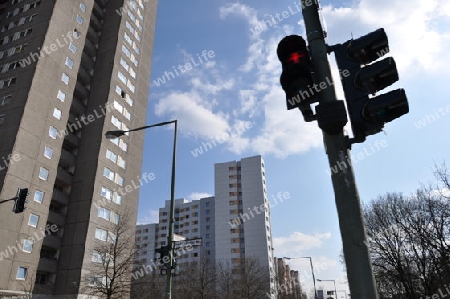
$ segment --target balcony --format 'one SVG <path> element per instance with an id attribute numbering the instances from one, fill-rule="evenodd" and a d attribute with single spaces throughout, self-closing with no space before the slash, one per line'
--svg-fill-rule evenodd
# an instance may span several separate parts
<path id="1" fill-rule="evenodd" d="M 95 45 L 99 43 L 99 40 L 100 36 L 99 32 L 97 32 L 91 27 L 89 27 L 88 30 L 87 35 L 87 39 L 88 39 Z"/>
<path id="2" fill-rule="evenodd" d="M 79 143 L 79 138 L 74 134 L 70 133 L 65 137 L 65 141 L 66 140 L 74 147 L 78 147 Z"/>
<path id="3" fill-rule="evenodd" d="M 91 80 L 91 75 L 82 67 L 80 67 L 78 76 L 78 80 L 80 80 L 82 84 L 83 85 L 85 86 L 90 84 Z"/>
<path id="4" fill-rule="evenodd" d="M 54 189 L 52 199 L 59 203 L 64 205 L 68 205 L 69 201 L 69 195 L 59 190 Z"/>
<path id="5" fill-rule="evenodd" d="M 95 14 L 93 14 L 91 15 L 90 26 L 92 26 L 96 31 L 100 31 L 102 28 L 102 24 L 97 18 Z"/>
<path id="6" fill-rule="evenodd" d="M 53 235 L 46 235 L 44 239 L 43 240 L 43 245 L 51 248 L 58 249 L 61 247 L 61 238 L 57 236 Z"/>
<path id="7" fill-rule="evenodd" d="M 85 44 L 84 52 L 90 57 L 95 57 L 97 55 L 98 49 L 98 45 L 99 44 L 95 45 L 88 39 L 86 39 Z"/>
<path id="8" fill-rule="evenodd" d="M 81 63 L 80 67 L 85 68 L 88 72 L 94 69 L 94 60 L 85 53 L 87 52 L 83 52 L 81 55 Z M 86 97 L 85 97 L 83 98 L 88 98 Z"/>
<path id="9" fill-rule="evenodd" d="M 50 210 L 49 213 L 48 218 L 48 222 L 51 222 L 59 226 L 63 226 L 65 223 L 65 216 L 59 213 Z"/>
<path id="10" fill-rule="evenodd" d="M 99 6 L 98 1 L 94 1 L 93 9 L 92 11 L 93 13 L 99 20 L 102 19 L 104 14 L 103 10 L 104 6 L 103 8 Z"/>
<path id="11" fill-rule="evenodd" d="M 40 258 L 38 265 L 37 271 L 40 271 L 52 273 L 56 273 L 57 269 L 57 260 L 56 258 L 50 259 L 44 258 Z"/>
<path id="12" fill-rule="evenodd" d="M 61 150 L 60 165 L 68 167 L 75 166 L 76 164 L 76 156 L 64 149 Z"/>
<path id="13" fill-rule="evenodd" d="M 73 111 L 75 115 L 83 115 L 85 112 L 85 107 L 78 98 L 74 97 L 72 101 L 71 107 L 71 111 Z"/>
<path id="14" fill-rule="evenodd" d="M 71 174 L 65 170 L 61 167 L 58 167 L 58 169 L 56 179 L 61 181 L 69 185 L 71 185 L 73 181 L 73 174 Z"/>
<path id="15" fill-rule="evenodd" d="M 82 85 L 80 81 L 77 80 L 75 87 L 74 95 L 78 98 L 82 99 L 86 99 L 89 98 L 89 91 L 86 87 Z M 89 69 L 93 69 L 93 64 L 92 60 L 90 60 L 89 56 L 88 58 L 84 52 L 82 56 L 83 57 L 87 57 L 84 59 L 92 61 L 91 62 L 92 68 Z M 84 63 L 83 65 L 85 65 Z"/>

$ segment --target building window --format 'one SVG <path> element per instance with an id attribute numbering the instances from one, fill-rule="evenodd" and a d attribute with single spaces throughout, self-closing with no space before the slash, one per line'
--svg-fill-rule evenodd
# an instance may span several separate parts
<path id="1" fill-rule="evenodd" d="M 39 216 L 31 213 L 29 217 L 28 224 L 28 225 L 33 227 L 37 227 L 38 222 L 39 218 Z"/>
<path id="2" fill-rule="evenodd" d="M 27 276 L 28 268 L 24 267 L 19 267 L 16 275 L 16 279 L 19 280 L 26 280 Z"/>
<path id="3" fill-rule="evenodd" d="M 103 263 L 105 259 L 105 253 L 101 253 L 95 250 L 94 249 L 92 257 L 92 261 L 98 263 Z"/>
<path id="4" fill-rule="evenodd" d="M 22 251 L 29 253 L 31 253 L 33 248 L 34 242 L 34 240 L 32 239 L 24 239 L 22 245 Z"/>
<path id="5" fill-rule="evenodd" d="M 114 177 L 115 173 L 109 169 L 110 168 L 105 167 L 103 173 L 104 176 L 111 180 L 114 180 Z"/>
<path id="6" fill-rule="evenodd" d="M 0 80 L 0 89 L 11 86 L 12 85 L 16 83 L 17 79 L 16 77 L 11 77 L 13 78 L 3 79 L 5 80 Z"/>
<path id="7" fill-rule="evenodd" d="M 71 42 L 69 45 L 69 49 L 72 53 L 76 53 L 77 49 L 77 46 Z"/>
<path id="8" fill-rule="evenodd" d="M 41 167 L 40 166 L 39 177 L 39 178 L 43 180 L 47 180 L 48 178 L 49 172 L 50 171 L 45 168 Z"/>
<path id="9" fill-rule="evenodd" d="M 87 8 L 85 4 L 84 3 L 80 3 L 80 7 L 81 11 L 86 12 Z"/>
<path id="10" fill-rule="evenodd" d="M 102 187 L 101 192 L 101 196 L 105 197 L 106 199 L 111 200 L 112 196 L 112 191 L 109 189 L 105 187 Z"/>
<path id="11" fill-rule="evenodd" d="M 13 95 L 8 95 L 0 97 L 0 107 L 3 106 L 4 106 L 10 103 L 12 96 Z"/>
<path id="12" fill-rule="evenodd" d="M 109 221 L 110 220 L 111 212 L 110 210 L 103 208 L 99 207 L 98 210 L 98 217 L 105 219 Z"/>
<path id="13" fill-rule="evenodd" d="M 120 60 L 120 64 L 128 71 L 130 66 L 129 65 L 121 56 Z"/>
<path id="14" fill-rule="evenodd" d="M 128 34 L 125 32 L 124 35 L 125 40 L 130 44 L 128 45 L 132 45 L 132 41 Z"/>
<path id="15" fill-rule="evenodd" d="M 118 74 L 118 78 L 125 84 L 127 84 L 127 79 L 123 74 L 123 73 L 119 71 Z"/>
<path id="16" fill-rule="evenodd" d="M 116 176 L 115 181 L 118 185 L 123 186 L 124 181 L 123 177 L 119 176 L 121 175 L 116 174 Z"/>
<path id="17" fill-rule="evenodd" d="M 56 139 L 57 135 L 58 131 L 57 133 L 57 129 L 52 126 L 50 126 L 49 131 L 49 135 L 51 138 Z"/>
<path id="18" fill-rule="evenodd" d="M 122 196 L 117 193 L 114 193 L 113 199 L 113 203 L 114 202 L 117 204 L 121 205 L 122 201 Z"/>
<path id="19" fill-rule="evenodd" d="M 51 159 L 53 155 L 53 149 L 51 147 L 45 146 L 44 152 L 44 156 L 49 159 Z"/>
<path id="20" fill-rule="evenodd" d="M 129 49 L 124 45 L 122 45 L 122 52 L 129 58 L 131 57 L 131 53 Z"/>
<path id="21" fill-rule="evenodd" d="M 60 120 L 61 118 L 62 113 L 61 110 L 60 110 L 56 108 L 54 108 L 53 115 L 56 119 Z"/>
<path id="22" fill-rule="evenodd" d="M 84 19 L 79 15 L 77 13 L 76 19 L 77 23 L 81 25 L 84 23 Z"/>
<path id="23" fill-rule="evenodd" d="M 124 106 L 120 105 L 120 103 L 115 100 L 114 99 L 113 105 L 115 109 L 121 113 L 123 113 L 123 107 Z"/>
<path id="24" fill-rule="evenodd" d="M 61 79 L 61 81 L 65 83 L 67 85 L 69 84 L 69 80 L 70 80 L 69 76 L 65 73 L 63 73 Z"/>
<path id="25" fill-rule="evenodd" d="M 102 241 L 106 241 L 107 239 L 107 231 L 99 228 L 96 228 L 95 234 L 95 238 L 100 240 Z"/>
<path id="26" fill-rule="evenodd" d="M 112 152 L 113 151 L 107 150 L 106 154 L 106 158 L 110 160 L 115 163 L 117 162 L 117 155 Z"/>
<path id="27" fill-rule="evenodd" d="M 98 275 L 92 275 L 92 273 L 89 277 L 89 284 L 90 286 L 94 286 L 101 287 L 103 284 L 103 280 L 102 276 Z"/>
<path id="28" fill-rule="evenodd" d="M 65 100 L 66 94 L 60 90 L 58 92 L 57 98 L 62 102 L 66 101 Z"/>
<path id="29" fill-rule="evenodd" d="M 118 160 L 117 164 L 122 168 L 125 169 L 126 167 L 126 161 L 120 156 L 118 156 Z"/>
<path id="30" fill-rule="evenodd" d="M 44 192 L 37 190 L 36 189 L 34 197 L 34 201 L 39 202 L 37 203 L 42 203 L 44 196 Z"/>
<path id="31" fill-rule="evenodd" d="M 74 63 L 72 59 L 68 57 L 66 57 L 65 65 L 69 67 L 71 69 L 73 69 L 73 65 Z"/>

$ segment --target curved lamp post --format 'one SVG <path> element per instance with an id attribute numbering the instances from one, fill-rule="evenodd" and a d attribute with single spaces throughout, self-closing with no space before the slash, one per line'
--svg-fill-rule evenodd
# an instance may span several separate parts
<path id="1" fill-rule="evenodd" d="M 171 299 L 172 280 L 173 276 L 172 270 L 173 266 L 173 258 L 174 254 L 173 251 L 174 227 L 174 223 L 175 197 L 175 180 L 176 158 L 177 129 L 177 120 L 173 120 L 171 121 L 163 122 L 151 125 L 144 126 L 124 131 L 124 130 L 107 131 L 105 135 L 107 139 L 114 139 L 124 135 L 129 132 L 138 131 L 143 130 L 148 128 L 157 127 L 168 125 L 174 123 L 174 137 L 173 146 L 172 163 L 171 186 L 170 211 L 169 216 L 169 228 L 167 248 L 170 256 L 170 261 L 166 265 L 167 278 L 166 287 L 166 299 Z"/>
<path id="2" fill-rule="evenodd" d="M 318 299 L 317 294 L 315 281 L 317 280 L 315 278 L 313 266 L 312 259 L 311 257 L 293 257 L 295 258 L 287 257 L 283 257 L 283 259 L 289 259 L 287 260 L 296 259 L 309 259 L 310 261 L 310 265 L 312 273 L 313 282 L 314 290 L 314 295 L 315 299 Z"/>

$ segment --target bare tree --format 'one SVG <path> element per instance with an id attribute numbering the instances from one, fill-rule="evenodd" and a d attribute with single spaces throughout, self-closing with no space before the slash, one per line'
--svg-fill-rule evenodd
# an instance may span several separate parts
<path id="1" fill-rule="evenodd" d="M 251 299 L 267 298 L 266 293 L 270 293 L 270 275 L 269 270 L 263 267 L 259 259 L 255 257 L 246 257 L 245 259 L 241 259 L 241 263 L 220 262 L 218 265 L 217 276 L 217 290 L 218 288 L 220 298 Z"/>
<path id="2" fill-rule="evenodd" d="M 219 298 L 224 299 L 229 298 L 233 298 L 233 268 L 228 260 L 224 261 L 221 261 L 217 264 L 216 279 L 217 277 L 216 284 Z"/>
<path id="3" fill-rule="evenodd" d="M 191 263 L 181 270 L 179 275 L 176 276 L 174 281 L 175 285 L 175 298 L 184 299 L 205 299 L 214 298 L 216 293 L 215 284 L 215 267 L 213 262 L 209 259 L 203 259 L 197 263 L 195 262 Z"/>
<path id="4" fill-rule="evenodd" d="M 145 275 L 134 280 L 131 291 L 131 298 L 148 299 L 164 299 L 166 295 L 165 291 L 166 283 L 166 275 L 161 275 L 159 271 L 154 271 L 156 272 L 149 273 Z"/>
<path id="5" fill-rule="evenodd" d="M 422 186 L 414 195 L 407 197 L 397 193 L 391 193 L 381 196 L 365 207 L 365 217 L 370 249 L 372 254 L 374 272 L 380 295 L 386 298 L 403 298 L 414 299 L 433 294 L 448 281 L 450 274 L 450 267 L 449 263 L 450 251 L 448 244 L 450 236 L 450 209 L 448 200 L 440 195 L 434 188 Z"/>
<path id="6" fill-rule="evenodd" d="M 96 240 L 94 247 L 94 259 L 97 259 L 92 264 L 89 275 L 84 279 L 86 283 L 85 292 L 91 295 L 100 296 L 103 298 L 111 299 L 127 297 L 130 291 L 132 280 L 133 265 L 135 261 L 136 252 L 135 245 L 135 228 L 134 223 L 130 218 L 130 214 L 127 212 L 117 214 L 115 223 L 112 222 L 108 229 L 107 241 L 102 241 Z"/>

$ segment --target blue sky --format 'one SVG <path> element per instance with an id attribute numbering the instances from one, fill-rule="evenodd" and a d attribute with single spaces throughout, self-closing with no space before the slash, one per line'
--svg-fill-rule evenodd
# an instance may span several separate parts
<path id="1" fill-rule="evenodd" d="M 272 208 L 272 219 L 275 253 L 279 257 L 312 256 L 314 261 L 322 264 L 322 269 L 316 268 L 316 277 L 322 279 L 338 279 L 343 282 L 344 273 L 338 257 L 342 247 L 332 186 L 321 134 L 316 122 L 305 123 L 299 110 L 286 110 L 285 95 L 279 84 L 281 66 L 276 55 L 276 46 L 283 36 L 294 34 L 304 35 L 303 19 L 294 1 L 245 0 L 240 2 L 191 0 L 182 2 L 159 1 L 153 57 L 147 124 L 178 118 L 179 132 L 177 159 L 176 198 L 196 199 L 214 193 L 213 164 L 260 154 L 266 161 L 268 192 L 270 196 L 282 192 L 289 192 L 291 198 Z M 365 143 L 353 145 L 352 154 L 364 153 L 353 164 L 361 200 L 365 203 L 386 192 L 412 193 L 416 187 L 433 179 L 432 172 L 433 165 L 449 159 L 450 140 L 447 129 L 450 124 L 450 102 L 447 90 L 450 70 L 450 3 L 444 0 L 410 1 L 393 0 L 389 1 L 363 0 L 359 1 L 325 1 L 321 3 L 330 45 L 344 42 L 352 37 L 359 37 L 379 28 L 384 28 L 388 36 L 392 56 L 396 60 L 401 80 L 390 88 L 405 87 L 410 107 L 410 113 L 387 124 L 384 132 L 369 137 Z M 139 218 L 140 224 L 157 220 L 157 210 L 170 196 L 170 174 L 172 139 L 172 128 L 155 128 L 146 131 L 143 172 L 153 172 L 157 178 L 140 189 Z M 308 291 L 312 281 L 307 260 L 290 260 L 290 265 L 299 270 Z M 178 66 L 193 61 L 192 68 L 157 86 L 154 82 Z M 287 17 L 255 35 L 257 25 L 286 10 Z M 217 138 L 247 123 L 251 125 L 238 135 L 222 143 L 217 143 Z M 192 153 L 205 142 L 216 141 L 217 146 L 195 157 Z M 334 78 L 338 79 L 334 55 L 330 55 Z M 343 99 L 340 82 L 335 82 L 338 98 Z M 318 283 L 329 289 L 333 284 Z M 214 54 L 200 60 L 201 54 Z M 344 289 L 347 285 L 338 283 L 338 289 Z"/>

